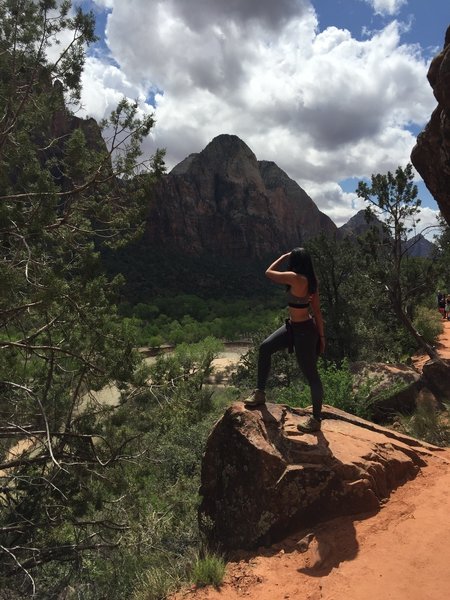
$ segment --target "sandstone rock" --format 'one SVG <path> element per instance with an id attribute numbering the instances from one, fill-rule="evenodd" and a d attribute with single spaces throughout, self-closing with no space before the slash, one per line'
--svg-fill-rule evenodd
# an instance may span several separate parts
<path id="1" fill-rule="evenodd" d="M 435 395 L 439 402 L 444 403 L 450 402 L 450 360 L 446 359 L 441 359 L 439 360 L 429 360 L 423 367 L 423 379 L 429 388 Z"/>
<path id="2" fill-rule="evenodd" d="M 424 457 L 439 449 L 355 417 L 331 407 L 325 407 L 322 430 L 316 434 L 301 434 L 296 427 L 307 411 L 271 404 L 249 410 L 241 403 L 236 403 L 228 409 L 216 425 L 208 440 L 202 466 L 201 503 L 199 510 L 199 524 L 209 543 L 224 550 L 249 549 L 271 544 L 290 532 L 307 527 L 320 520 L 340 515 L 376 511 L 393 489 L 416 475 L 420 467 L 425 465 Z"/>
<path id="3" fill-rule="evenodd" d="M 369 385 L 369 391 L 367 399 L 367 406 L 371 419 L 378 423 L 384 423 L 391 420 L 397 413 L 408 414 L 415 410 L 419 394 L 423 386 L 420 374 L 415 369 L 403 364 L 370 363 L 361 361 L 350 364 L 350 369 L 353 376 L 355 393 L 361 386 Z"/>
<path id="4" fill-rule="evenodd" d="M 205 253 L 239 260 L 261 258 L 298 246 L 322 232 L 334 234 L 336 227 L 330 219 L 320 211 L 306 192 L 273 162 L 259 161 L 249 147 L 235 135 L 218 135 L 199 154 L 191 154 L 158 182 L 149 201 L 145 238 L 147 245 L 162 246 L 178 249 L 189 255 L 199 255 Z"/>
<path id="5" fill-rule="evenodd" d="M 445 37 L 444 48 L 433 60 L 428 71 L 428 79 L 438 103 L 437 107 L 432 114 L 429 122 L 422 133 L 418 136 L 416 144 L 412 151 L 411 158 L 413 164 L 424 180 L 426 185 L 437 202 L 446 221 L 450 224 L 450 27 L 448 27 Z"/>

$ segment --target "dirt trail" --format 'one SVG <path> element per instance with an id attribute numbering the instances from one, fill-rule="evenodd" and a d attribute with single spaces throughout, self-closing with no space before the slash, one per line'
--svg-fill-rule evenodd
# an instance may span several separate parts
<path id="1" fill-rule="evenodd" d="M 443 320 L 443 333 L 439 336 L 437 345 L 436 346 L 438 353 L 441 358 L 450 359 L 450 321 L 446 320 Z M 424 363 L 428 361 L 430 358 L 428 355 L 421 353 L 412 357 L 413 363 L 416 368 L 420 370 L 422 369 Z"/>
<path id="2" fill-rule="evenodd" d="M 450 597 L 450 449 L 445 449 L 436 453 L 415 479 L 395 490 L 379 512 L 373 515 L 359 515 L 334 519 L 302 531 L 269 548 L 261 548 L 254 554 L 242 554 L 239 561 L 228 563 L 224 584 L 218 589 L 211 588 L 183 590 L 171 600 L 406 600 L 443 600 Z M 438 348 L 441 357 L 450 358 L 450 322 L 445 321 Z M 420 367 L 429 357 L 415 357 L 414 361 Z M 309 545 L 303 541 L 311 533 Z"/>
<path id="3" fill-rule="evenodd" d="M 219 591 L 212 588 L 183 591 L 176 596 L 177 600 L 363 600 L 442 600 L 449 597 L 450 581 L 450 520 L 448 516 L 450 508 L 449 491 L 450 487 L 450 451 L 446 450 L 437 457 L 412 481 L 397 489 L 377 514 L 365 518 L 361 516 L 338 518 L 301 532 L 268 549 L 260 549 L 258 553 L 228 565 L 225 581 Z M 298 542 L 309 532 L 315 535 L 306 552 L 301 552 Z"/>

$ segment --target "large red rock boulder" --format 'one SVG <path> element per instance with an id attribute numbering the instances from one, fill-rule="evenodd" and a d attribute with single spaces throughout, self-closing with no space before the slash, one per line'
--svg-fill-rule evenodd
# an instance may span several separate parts
<path id="1" fill-rule="evenodd" d="M 411 153 L 411 160 L 417 170 L 423 178 L 426 185 L 437 202 L 446 221 L 450 224 L 450 27 L 448 27 L 445 37 L 443 50 L 433 59 L 428 72 L 428 80 L 432 88 L 438 104 L 423 132 L 418 136 L 416 144 Z"/>
<path id="2" fill-rule="evenodd" d="M 392 422 L 393 418 L 399 414 L 410 414 L 414 412 L 420 393 L 424 386 L 420 373 L 413 368 L 401 363 L 392 364 L 382 363 L 359 362 L 351 363 L 350 368 L 352 374 L 354 391 L 356 393 L 358 389 L 365 386 L 369 387 L 366 400 L 367 414 L 371 420 L 377 423 L 383 423 Z"/>
<path id="3" fill-rule="evenodd" d="M 248 549 L 271 544 L 290 532 L 309 526 L 317 521 L 340 515 L 376 511 L 394 488 L 416 475 L 422 465 L 426 464 L 424 457 L 439 449 L 330 407 L 325 407 L 322 430 L 315 434 L 302 434 L 296 427 L 307 411 L 273 404 L 247 410 L 242 403 L 236 403 L 228 409 L 210 434 L 203 459 L 201 490 L 202 501 L 199 510 L 200 527 L 210 544 L 223 550 Z"/>
<path id="4" fill-rule="evenodd" d="M 423 379 L 426 383 L 428 387 L 434 394 L 441 403 L 450 403 L 450 360 L 446 359 L 441 359 L 437 360 L 435 359 L 427 362 L 423 365 Z"/>

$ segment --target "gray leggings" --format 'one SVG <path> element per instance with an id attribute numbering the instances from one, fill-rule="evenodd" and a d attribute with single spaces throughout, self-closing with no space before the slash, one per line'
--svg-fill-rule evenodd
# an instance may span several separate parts
<path id="1" fill-rule="evenodd" d="M 259 348 L 257 386 L 258 390 L 265 390 L 266 384 L 270 371 L 272 353 L 289 348 L 293 345 L 298 364 L 310 387 L 313 410 L 313 416 L 320 421 L 323 397 L 323 388 L 317 368 L 319 335 L 313 319 L 297 323 L 289 323 L 281 327 L 264 340 Z"/>

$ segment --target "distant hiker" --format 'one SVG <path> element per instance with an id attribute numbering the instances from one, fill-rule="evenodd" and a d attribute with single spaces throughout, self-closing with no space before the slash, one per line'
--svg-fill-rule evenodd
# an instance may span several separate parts
<path id="1" fill-rule="evenodd" d="M 282 255 L 269 266 L 265 273 L 267 277 L 276 283 L 286 285 L 289 315 L 286 323 L 262 342 L 259 349 L 257 379 L 257 388 L 244 402 L 249 407 L 261 405 L 266 402 L 265 389 L 271 366 L 271 357 L 273 353 L 286 348 L 291 352 L 295 351 L 297 362 L 310 387 L 313 407 L 313 416 L 308 418 L 305 423 L 298 425 L 299 430 L 306 432 L 319 431 L 321 424 L 321 414 L 323 395 L 323 388 L 317 368 L 318 353 L 323 353 L 325 347 L 324 326 L 321 312 L 317 280 L 310 255 L 304 248 L 296 248 Z M 288 271 L 279 270 L 282 263 L 288 259 Z"/>
<path id="2" fill-rule="evenodd" d="M 445 313 L 447 320 L 450 320 L 450 295 L 448 295 L 446 300 L 445 309 Z"/>
<path id="3" fill-rule="evenodd" d="M 446 310 L 445 312 L 446 305 L 446 301 L 445 294 L 439 291 L 437 295 L 438 307 L 438 309 L 444 319 L 445 319 L 446 315 Z"/>

